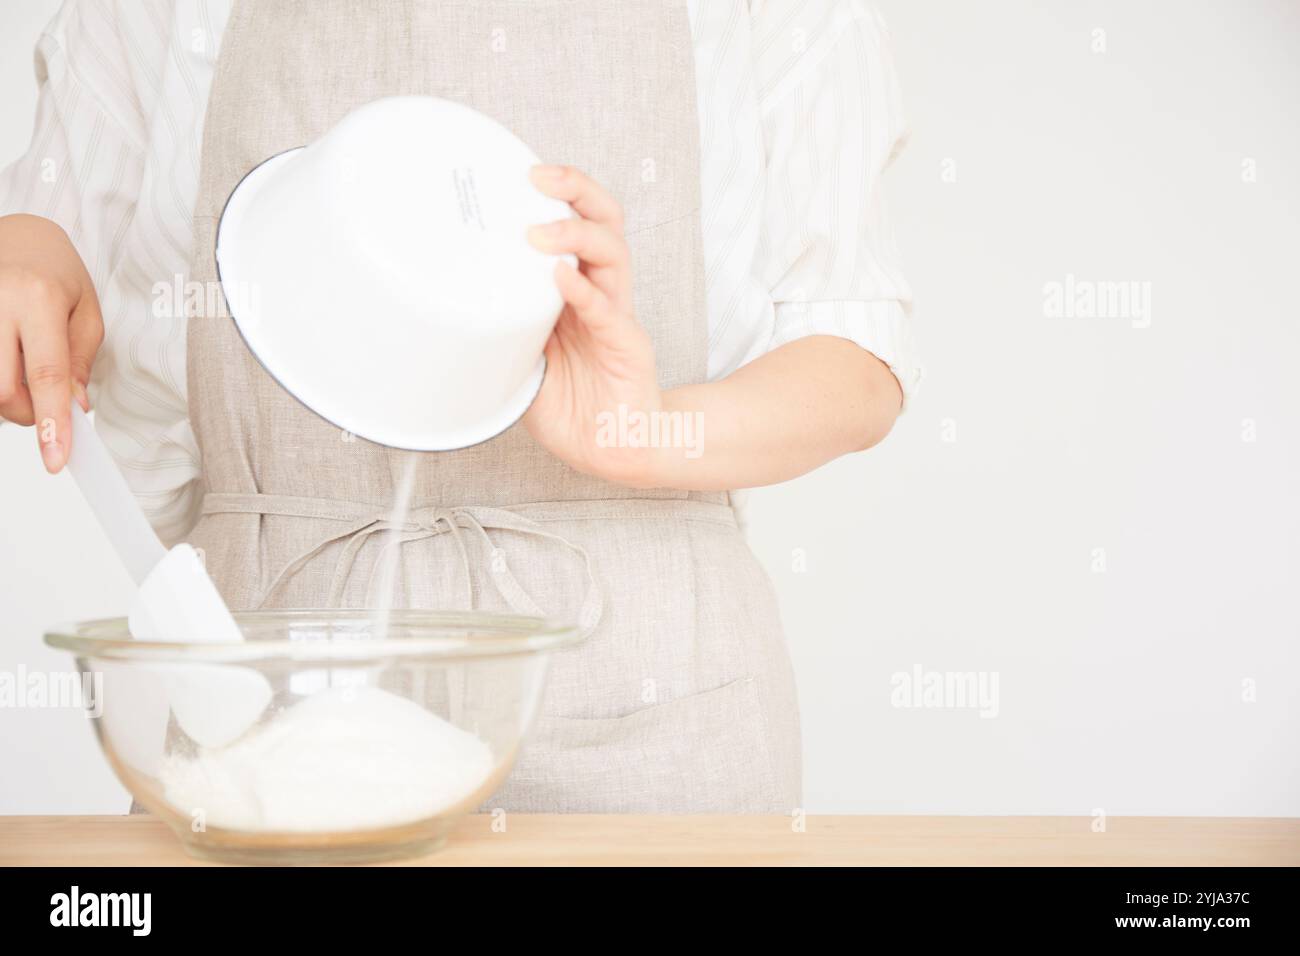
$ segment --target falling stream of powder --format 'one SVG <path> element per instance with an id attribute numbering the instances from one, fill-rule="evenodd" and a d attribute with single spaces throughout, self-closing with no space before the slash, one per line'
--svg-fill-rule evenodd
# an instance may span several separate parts
<path id="1" fill-rule="evenodd" d="M 373 610 L 372 633 L 375 639 L 381 640 L 387 637 L 394 596 L 397 573 L 401 566 L 401 551 L 405 533 L 403 529 L 408 518 L 416 471 L 419 461 L 418 452 L 409 452 L 394 496 L 394 505 L 388 520 L 394 526 L 393 539 L 376 559 L 379 578 L 378 602 Z"/>

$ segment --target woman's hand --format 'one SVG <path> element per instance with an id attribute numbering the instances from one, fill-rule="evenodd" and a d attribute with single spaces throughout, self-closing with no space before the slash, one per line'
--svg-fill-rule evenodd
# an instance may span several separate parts
<path id="1" fill-rule="evenodd" d="M 70 405 L 73 396 L 84 409 L 89 410 L 87 391 L 93 360 L 104 335 L 99 302 L 87 269 L 64 231 L 50 220 L 28 215 L 0 216 L 0 416 L 19 424 L 36 426 L 45 468 L 53 474 L 66 464 L 71 436 Z"/>
<path id="2" fill-rule="evenodd" d="M 654 486 L 655 451 L 607 440 L 609 429 L 600 425 L 624 412 L 657 413 L 662 406 L 651 339 L 635 318 L 632 300 L 632 272 L 620 205 L 607 191 L 576 168 L 557 166 L 539 166 L 533 170 L 533 183 L 547 195 L 570 203 L 579 217 L 531 229 L 528 238 L 539 249 L 550 254 L 574 254 L 580 262 L 578 270 L 560 262 L 554 275 L 565 306 L 546 348 L 547 369 L 543 385 L 523 421 L 538 443 L 577 470 L 621 484 L 644 487 Z"/>
<path id="3" fill-rule="evenodd" d="M 760 356 L 722 380 L 659 391 L 651 341 L 633 314 L 631 269 L 619 205 L 603 188 L 572 167 L 537 167 L 533 180 L 545 194 L 569 202 L 581 218 L 533 229 L 529 238 L 543 252 L 576 254 L 581 268 L 558 265 L 555 278 L 566 305 L 546 348 L 548 366 L 542 388 L 524 420 L 531 434 L 553 454 L 578 470 L 624 485 L 699 490 L 727 490 L 777 483 L 802 475 L 837 457 L 871 447 L 887 436 L 901 408 L 902 392 L 893 372 L 871 352 L 845 339 L 820 334 L 793 341 Z M 637 412 L 643 421 L 669 422 L 674 441 L 632 445 L 630 431 L 609 424 L 630 422 Z"/>

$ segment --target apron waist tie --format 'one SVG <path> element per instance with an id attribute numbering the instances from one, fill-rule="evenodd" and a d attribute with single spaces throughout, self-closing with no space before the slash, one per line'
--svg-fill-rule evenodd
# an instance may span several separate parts
<path id="1" fill-rule="evenodd" d="M 367 605 L 371 603 L 376 573 L 389 549 L 394 549 L 390 560 L 395 563 L 402 545 L 450 532 L 461 556 L 466 582 L 466 598 L 470 611 L 475 607 L 475 595 L 471 563 L 464 536 L 465 532 L 479 536 L 488 550 L 492 579 L 512 610 L 523 615 L 548 617 L 514 577 L 502 550 L 494 544 L 486 529 L 506 530 L 554 541 L 575 553 L 582 560 L 589 585 L 577 618 L 583 637 L 593 632 L 603 613 L 603 598 L 588 552 L 563 537 L 544 530 L 540 524 L 506 509 L 478 506 L 412 508 L 405 515 L 335 500 L 259 494 L 209 493 L 203 499 L 202 514 L 230 513 L 306 517 L 338 521 L 344 525 L 290 560 L 258 597 L 255 606 L 261 608 L 284 582 L 330 545 L 347 539 L 332 573 L 328 607 L 338 607 L 358 554 L 373 534 L 390 531 L 397 536 L 372 567 L 366 586 Z"/>

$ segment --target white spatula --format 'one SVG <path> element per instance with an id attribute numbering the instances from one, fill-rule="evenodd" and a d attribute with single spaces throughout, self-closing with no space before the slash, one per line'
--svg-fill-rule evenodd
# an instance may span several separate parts
<path id="1" fill-rule="evenodd" d="M 138 588 L 128 619 L 133 638 L 146 641 L 240 642 L 243 636 L 208 574 L 197 552 L 186 543 L 167 550 L 154 532 L 101 439 L 80 407 L 72 404 L 72 439 L 68 468 Z M 262 673 L 246 667 L 197 664 L 152 665 L 164 675 L 171 711 L 186 734 L 205 747 L 219 747 L 234 740 L 255 723 L 271 699 L 271 687 Z M 137 714 L 138 719 L 156 722 L 156 710 L 153 715 Z"/>

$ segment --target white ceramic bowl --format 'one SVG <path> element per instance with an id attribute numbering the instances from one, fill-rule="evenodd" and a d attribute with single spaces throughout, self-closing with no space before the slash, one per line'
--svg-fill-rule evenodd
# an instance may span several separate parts
<path id="1" fill-rule="evenodd" d="M 376 100 L 355 109 L 315 143 L 270 158 L 251 171 L 232 192 L 219 223 L 216 256 L 222 287 L 233 318 L 251 350 L 272 376 L 308 407 L 339 427 L 383 445 L 419 450 L 451 450 L 482 442 L 508 428 L 524 413 L 540 387 L 545 369 L 542 351 L 563 305 L 552 275 L 559 257 L 543 254 L 526 242 L 527 227 L 572 216 L 569 205 L 542 195 L 528 179 L 538 156 L 503 125 L 464 105 L 430 97 L 408 96 Z"/>

